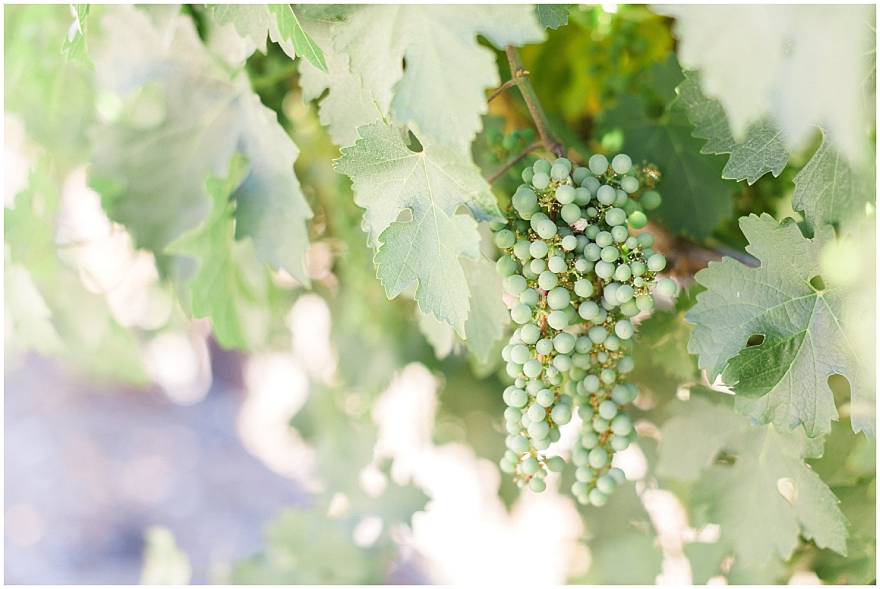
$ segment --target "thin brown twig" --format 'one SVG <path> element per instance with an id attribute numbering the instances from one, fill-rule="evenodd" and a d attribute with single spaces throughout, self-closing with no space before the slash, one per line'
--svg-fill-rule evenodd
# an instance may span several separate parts
<path id="1" fill-rule="evenodd" d="M 560 157 L 564 156 L 564 150 L 562 144 L 555 139 L 549 129 L 549 123 L 528 77 L 524 68 L 517 48 L 508 44 L 506 51 L 512 75 L 520 89 L 535 124 L 544 147 L 547 151 Z"/>
<path id="2" fill-rule="evenodd" d="M 517 84 L 522 77 L 527 76 L 530 72 L 523 72 L 519 75 L 516 75 L 502 85 L 494 92 L 488 97 L 487 102 L 491 102 L 505 91 Z"/>
<path id="3" fill-rule="evenodd" d="M 530 153 L 542 147 L 543 143 L 539 141 L 535 141 L 514 157 L 506 162 L 486 179 L 490 184 L 499 178 L 504 173 L 517 163 L 527 156 Z"/>

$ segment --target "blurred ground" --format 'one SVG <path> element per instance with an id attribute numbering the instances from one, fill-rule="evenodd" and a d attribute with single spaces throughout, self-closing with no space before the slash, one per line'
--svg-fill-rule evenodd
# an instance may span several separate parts
<path id="1" fill-rule="evenodd" d="M 230 365 L 214 358 L 215 378 L 209 394 L 198 404 L 186 407 L 174 404 L 156 390 L 144 391 L 92 386 L 77 380 L 51 361 L 31 355 L 20 370 L 5 376 L 5 582 L 12 584 L 125 584 L 138 583 L 145 527 L 164 524 L 174 532 L 180 547 L 190 555 L 195 583 L 224 580 L 226 564 L 263 546 L 262 527 L 281 506 L 305 504 L 306 496 L 294 483 L 270 470 L 244 449 L 236 434 L 237 411 L 244 396 L 233 370 L 231 378 L 216 369 Z"/>

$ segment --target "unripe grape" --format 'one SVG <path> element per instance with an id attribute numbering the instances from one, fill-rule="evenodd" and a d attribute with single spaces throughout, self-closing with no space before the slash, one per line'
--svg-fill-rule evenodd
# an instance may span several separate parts
<path id="1" fill-rule="evenodd" d="M 677 289 L 677 284 L 673 279 L 667 278 L 666 279 L 660 280 L 657 284 L 657 292 L 664 296 L 674 296 Z"/>
<path id="2" fill-rule="evenodd" d="M 612 387 L 611 398 L 617 405 L 624 405 L 633 401 L 637 395 L 637 390 L 630 384 L 620 384 Z"/>
<path id="3" fill-rule="evenodd" d="M 513 250 L 514 255 L 519 259 L 524 262 L 531 259 L 530 250 L 531 242 L 527 240 L 520 240 L 514 245 Z"/>
<path id="4" fill-rule="evenodd" d="M 585 259 L 593 262 L 597 261 L 601 258 L 601 254 L 602 248 L 598 244 L 594 243 L 590 243 L 584 247 L 584 255 Z"/>
<path id="5" fill-rule="evenodd" d="M 508 396 L 510 406 L 520 408 L 524 406 L 528 401 L 528 396 L 523 390 L 519 389 L 513 389 Z"/>
<path id="6" fill-rule="evenodd" d="M 581 208 L 576 204 L 574 203 L 564 204 L 559 214 L 566 223 L 572 224 L 578 221 L 581 217 Z"/>
<path id="7" fill-rule="evenodd" d="M 533 176 L 532 181 L 532 185 L 540 190 L 544 190 L 548 187 L 550 182 L 550 178 L 548 174 L 543 172 L 536 172 Z"/>
<path id="8" fill-rule="evenodd" d="M 546 416 L 546 408 L 536 403 L 532 405 L 528 408 L 527 414 L 529 418 L 532 422 L 542 421 Z"/>
<path id="9" fill-rule="evenodd" d="M 622 357 L 618 362 L 618 370 L 622 375 L 629 372 L 635 367 L 635 362 L 632 356 L 627 355 Z"/>
<path id="10" fill-rule="evenodd" d="M 615 247 L 610 245 L 602 248 L 600 256 L 603 261 L 611 263 L 617 260 L 619 256 L 619 250 Z"/>
<path id="11" fill-rule="evenodd" d="M 588 321 L 595 319 L 599 313 L 599 307 L 593 301 L 587 301 L 580 304 L 578 308 L 578 313 L 581 318 Z"/>
<path id="12" fill-rule="evenodd" d="M 556 335 L 553 341 L 555 350 L 561 354 L 568 354 L 574 349 L 575 343 L 575 337 L 568 333 L 561 333 Z"/>
<path id="13" fill-rule="evenodd" d="M 560 330 L 564 329 L 568 324 L 568 318 L 566 314 L 562 311 L 558 310 L 553 310 L 548 316 L 547 322 L 553 329 Z"/>
<path id="14" fill-rule="evenodd" d="M 631 286 L 627 284 L 622 284 L 617 290 L 616 294 L 618 302 L 622 304 L 627 302 L 633 299 L 634 294 L 634 290 Z"/>
<path id="15" fill-rule="evenodd" d="M 545 408 L 550 406 L 554 404 L 555 400 L 555 396 L 553 392 L 546 388 L 539 391 L 536 397 L 536 401 L 540 406 Z"/>
<path id="16" fill-rule="evenodd" d="M 642 195 L 640 199 L 641 206 L 646 210 L 653 210 L 659 207 L 662 201 L 660 194 L 653 190 L 649 190 Z"/>
<path id="17" fill-rule="evenodd" d="M 530 243 L 529 249 L 529 253 L 532 258 L 543 258 L 547 255 L 548 251 L 548 247 L 545 241 L 539 240 Z"/>
<path id="18" fill-rule="evenodd" d="M 575 196 L 574 203 L 580 207 L 588 205 L 592 198 L 592 194 L 588 188 L 583 187 L 579 187 L 575 189 Z"/>
<path id="19" fill-rule="evenodd" d="M 583 448 L 587 450 L 592 450 L 598 446 L 599 441 L 599 437 L 597 433 L 590 431 L 582 434 L 580 438 L 580 442 Z"/>
<path id="20" fill-rule="evenodd" d="M 626 174 L 631 168 L 632 164 L 632 160 L 628 155 L 624 154 L 618 154 L 612 159 L 611 165 L 614 171 L 618 174 Z"/>
<path id="21" fill-rule="evenodd" d="M 625 226 L 621 225 L 617 225 L 611 229 L 611 234 L 615 242 L 620 243 L 625 242 L 629 235 L 628 230 Z"/>
<path id="22" fill-rule="evenodd" d="M 534 173 L 544 173 L 549 174 L 552 164 L 548 161 L 544 159 L 538 159 L 533 165 Z"/>
<path id="23" fill-rule="evenodd" d="M 632 275 L 638 277 L 643 275 L 647 269 L 646 265 L 639 261 L 635 261 L 630 264 Z"/>
<path id="24" fill-rule="evenodd" d="M 624 319 L 618 321 L 615 326 L 615 332 L 617 336 L 621 339 L 630 339 L 633 334 L 633 328 L 632 323 L 628 320 Z"/>
<path id="25" fill-rule="evenodd" d="M 626 481 L 626 477 L 624 471 L 617 467 L 613 467 L 609 469 L 607 474 L 613 478 L 618 485 L 622 484 Z"/>
<path id="26" fill-rule="evenodd" d="M 597 469 L 603 467 L 607 463 L 608 457 L 607 452 L 603 449 L 597 447 L 590 451 L 589 456 L 589 464 L 592 468 Z"/>
<path id="27" fill-rule="evenodd" d="M 610 420 L 616 416 L 618 411 L 617 406 L 614 402 L 610 400 L 606 400 L 601 403 L 598 408 L 598 413 L 603 419 Z"/>
<path id="28" fill-rule="evenodd" d="M 608 475 L 604 475 L 597 480 L 596 485 L 596 489 L 607 495 L 614 491 L 617 485 L 616 480 L 612 477 Z"/>
<path id="29" fill-rule="evenodd" d="M 528 475 L 532 475 L 536 473 L 540 467 L 540 465 L 535 457 L 531 456 L 522 461 L 520 465 L 522 472 Z"/>
<path id="30" fill-rule="evenodd" d="M 511 317 L 514 322 L 521 325 L 526 323 L 532 318 L 532 312 L 528 305 L 520 303 L 511 308 Z"/>
<path id="31" fill-rule="evenodd" d="M 617 351 L 620 347 L 620 342 L 619 338 L 615 335 L 611 333 L 602 344 L 605 349 L 609 351 Z"/>
<path id="32" fill-rule="evenodd" d="M 624 436 L 630 433 L 632 429 L 632 423 L 630 418 L 626 413 L 615 416 L 611 423 L 611 429 L 614 434 L 618 436 Z"/>
<path id="33" fill-rule="evenodd" d="M 562 472 L 565 467 L 565 461 L 562 457 L 558 456 L 553 456 L 546 459 L 545 463 L 548 469 L 552 472 Z"/>
<path id="34" fill-rule="evenodd" d="M 647 311 L 653 309 L 654 303 L 653 296 L 649 294 L 637 296 L 636 299 L 636 304 L 639 310 L 643 311 Z"/>
<path id="35" fill-rule="evenodd" d="M 621 452 L 627 449 L 630 445 L 630 440 L 626 437 L 620 436 L 616 436 L 610 439 L 610 444 L 611 448 L 616 452 Z"/>
<path id="36" fill-rule="evenodd" d="M 517 261 L 506 255 L 502 255 L 496 262 L 496 272 L 501 276 L 506 278 L 514 274 L 518 269 Z"/>
<path id="37" fill-rule="evenodd" d="M 536 229 L 536 233 L 543 239 L 549 239 L 556 235 L 557 231 L 557 226 L 552 220 L 547 219 L 539 222 Z"/>
<path id="38" fill-rule="evenodd" d="M 636 229 L 640 229 L 646 226 L 647 222 L 647 218 L 643 212 L 639 211 L 633 211 L 628 217 L 628 222 L 630 226 Z"/>
<path id="39" fill-rule="evenodd" d="M 572 176 L 572 180 L 576 185 L 581 186 L 583 182 L 587 178 L 591 176 L 591 173 L 589 169 L 585 167 L 578 167 L 573 170 Z"/>
<path id="40" fill-rule="evenodd" d="M 550 430 L 549 425 L 546 421 L 539 421 L 530 423 L 527 429 L 530 437 L 534 440 L 539 440 L 544 438 L 548 435 Z"/>
<path id="41" fill-rule="evenodd" d="M 533 211 L 536 209 L 538 202 L 537 196 L 533 190 L 522 185 L 514 194 L 511 201 L 515 209 L 520 213 L 524 212 Z"/>
<path id="42" fill-rule="evenodd" d="M 494 235 L 494 241 L 495 245 L 501 249 L 506 249 L 512 247 L 516 241 L 515 236 L 509 229 L 503 229 Z"/>
<path id="43" fill-rule="evenodd" d="M 588 164 L 590 171 L 597 176 L 603 174 L 607 171 L 608 167 L 608 162 L 607 158 L 603 155 L 599 154 L 595 154 L 589 159 Z"/>
<path id="44" fill-rule="evenodd" d="M 568 235 L 563 238 L 561 242 L 562 248 L 567 251 L 571 251 L 576 249 L 578 245 L 578 239 L 573 235 Z"/>
<path id="45" fill-rule="evenodd" d="M 613 264 L 601 260 L 596 263 L 594 270 L 596 275 L 603 279 L 608 279 L 612 277 L 616 268 Z"/>
<path id="46" fill-rule="evenodd" d="M 621 179 L 621 188 L 629 194 L 633 194 L 637 191 L 639 187 L 639 183 L 636 177 L 628 176 Z"/>
<path id="47" fill-rule="evenodd" d="M 522 181 L 526 184 L 530 184 L 533 178 L 534 170 L 532 167 L 526 167 L 523 171 L 521 175 Z"/>
<path id="48" fill-rule="evenodd" d="M 551 410 L 551 414 L 550 416 L 554 423 L 558 425 L 564 425 L 570 422 L 572 418 L 572 412 L 570 407 L 562 404 L 558 404 Z"/>
<path id="49" fill-rule="evenodd" d="M 612 226 L 617 226 L 621 225 L 625 222 L 627 218 L 626 214 L 622 209 L 618 208 L 612 208 L 606 212 L 605 219 L 606 223 Z"/>
<path id="50" fill-rule="evenodd" d="M 603 185 L 598 188 L 596 194 L 597 200 L 604 205 L 610 205 L 615 202 L 617 196 L 615 190 L 612 186 L 608 185 Z"/>
<path id="51" fill-rule="evenodd" d="M 629 200 L 628 196 L 626 192 L 620 189 L 615 189 L 615 199 L 613 203 L 614 206 L 622 209 L 626 204 Z"/>
<path id="52" fill-rule="evenodd" d="M 555 274 L 559 274 L 565 272 L 568 268 L 564 258 L 561 256 L 554 256 L 549 259 L 548 264 L 548 269 Z"/>
<path id="53" fill-rule="evenodd" d="M 593 294 L 594 290 L 592 283 L 589 279 L 583 278 L 575 282 L 574 287 L 574 291 L 577 296 L 584 298 L 588 298 Z"/>
<path id="54" fill-rule="evenodd" d="M 530 479 L 528 485 L 530 490 L 537 493 L 543 492 L 546 488 L 546 484 L 543 479 L 534 477 Z"/>
<path id="55" fill-rule="evenodd" d="M 557 202 L 563 205 L 569 204 L 574 202 L 575 198 L 575 190 L 572 186 L 565 184 L 558 186 L 555 192 L 555 198 Z"/>
<path id="56" fill-rule="evenodd" d="M 547 338 L 543 338 L 537 342 L 536 346 L 536 350 L 538 354 L 542 355 L 546 355 L 551 353 L 554 348 L 554 344 L 552 340 Z"/>
<path id="57" fill-rule="evenodd" d="M 632 274 L 631 269 L 629 265 L 624 263 L 617 266 L 614 273 L 614 278 L 622 282 L 629 280 Z"/>
<path id="58" fill-rule="evenodd" d="M 566 372 L 570 369 L 572 364 L 571 359 L 568 355 L 563 354 L 559 354 L 554 358 L 553 363 L 553 367 L 562 372 Z"/>
<path id="59" fill-rule="evenodd" d="M 616 373 L 611 368 L 606 368 L 601 371 L 600 376 L 600 380 L 605 383 L 609 384 L 613 383 L 616 379 Z"/>
<path id="60" fill-rule="evenodd" d="M 649 270 L 653 272 L 659 272 L 663 270 L 666 265 L 666 261 L 665 257 L 660 254 L 653 254 L 647 261 L 647 265 Z"/>
<path id="61" fill-rule="evenodd" d="M 639 243 L 642 248 L 649 248 L 653 246 L 654 240 L 653 236 L 649 233 L 641 233 L 636 236 Z"/>
<path id="62" fill-rule="evenodd" d="M 518 421 L 521 417 L 521 411 L 515 407 L 510 406 L 505 409 L 504 416 L 507 421 Z"/>
<path id="63" fill-rule="evenodd" d="M 556 287 L 558 283 L 558 278 L 556 274 L 548 270 L 541 273 L 538 278 L 538 282 L 540 289 L 548 291 Z"/>
<path id="64" fill-rule="evenodd" d="M 525 291 L 527 285 L 527 281 L 522 275 L 514 274 L 506 279 L 504 283 L 504 287 L 506 291 L 512 293 L 510 294 L 518 295 Z"/>
<path id="65" fill-rule="evenodd" d="M 520 302 L 527 305 L 532 308 L 536 306 L 540 298 L 539 294 L 536 290 L 532 288 L 528 288 L 520 294 Z"/>
<path id="66" fill-rule="evenodd" d="M 607 247 L 612 245 L 615 242 L 611 233 L 606 231 L 600 231 L 596 236 L 595 241 L 596 245 L 601 248 Z"/>
<path id="67" fill-rule="evenodd" d="M 584 233 L 590 240 L 595 240 L 598 235 L 601 231 L 598 225 L 588 225 L 584 231 Z"/>
<path id="68" fill-rule="evenodd" d="M 586 178 L 581 184 L 581 186 L 589 190 L 592 195 L 596 195 L 601 183 L 599 179 L 591 176 Z"/>
<path id="69" fill-rule="evenodd" d="M 607 333 L 606 328 L 600 325 L 596 325 L 588 331 L 588 337 L 596 344 L 601 344 L 606 338 L 608 334 Z"/>

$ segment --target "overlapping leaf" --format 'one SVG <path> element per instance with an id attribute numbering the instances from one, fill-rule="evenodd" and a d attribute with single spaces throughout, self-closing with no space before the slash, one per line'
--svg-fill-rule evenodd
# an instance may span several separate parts
<path id="1" fill-rule="evenodd" d="M 535 8 L 539 23 L 544 27 L 555 30 L 568 23 L 569 15 L 569 10 L 570 4 L 538 4 Z"/>
<path id="2" fill-rule="evenodd" d="M 146 247 L 159 254 L 166 244 L 204 219 L 210 207 L 202 189 L 206 174 L 224 176 L 232 153 L 240 150 L 251 159 L 252 167 L 236 193 L 236 237 L 251 237 L 262 260 L 283 268 L 307 284 L 302 259 L 308 244 L 305 221 L 312 216 L 292 169 L 298 150 L 278 123 L 275 113 L 261 104 L 243 73 L 232 79 L 206 52 L 189 17 L 177 17 L 168 32 L 157 27 L 143 12 L 122 5 L 109 10 L 101 22 L 105 35 L 93 52 L 98 76 L 104 88 L 122 98 L 121 112 L 108 112 L 109 121 L 99 127 L 94 136 L 94 185 L 98 188 L 109 216 L 129 228 L 139 247 Z"/>
<path id="3" fill-rule="evenodd" d="M 693 396 L 689 402 L 678 404 L 672 417 L 661 428 L 660 458 L 657 468 L 658 475 L 693 482 L 690 493 L 694 511 L 705 507 L 708 520 L 721 526 L 721 542 L 730 544 L 744 564 L 762 565 L 775 552 L 785 559 L 789 558 L 798 544 L 800 534 L 819 545 L 846 555 L 847 522 L 838 508 L 838 500 L 821 479 L 804 464 L 803 458 L 821 455 L 821 446 L 799 431 L 783 435 L 769 425 L 757 428 L 731 410 L 728 403 L 715 404 L 700 396 Z"/>
<path id="4" fill-rule="evenodd" d="M 697 305 L 687 313 L 686 319 L 695 325 L 688 350 L 700 356 L 699 366 L 707 369 L 711 380 L 719 376 L 737 392 L 737 410 L 760 423 L 772 422 L 779 431 L 788 432 L 802 424 L 810 437 L 830 432 L 830 422 L 838 416 L 827 378 L 833 374 L 841 374 L 850 380 L 854 404 L 870 385 L 864 382 L 859 356 L 848 339 L 842 312 L 849 291 L 830 283 L 825 286 L 815 279 L 822 247 L 833 238 L 833 231 L 827 225 L 818 231 L 814 239 L 805 239 L 793 222 L 778 223 L 767 214 L 741 218 L 740 225 L 750 244 L 746 249 L 761 261 L 761 268 L 749 268 L 727 257 L 696 274 L 696 280 L 708 289 L 697 296 Z M 765 337 L 760 345 L 746 347 L 749 338 L 757 333 Z M 855 427 L 873 432 L 873 424 Z"/>
<path id="5" fill-rule="evenodd" d="M 356 204 L 366 209 L 363 222 L 371 244 L 378 249 L 375 259 L 380 277 L 390 298 L 397 296 L 414 280 L 420 282 L 415 296 L 423 312 L 433 312 L 437 318 L 455 327 L 459 334 L 464 334 L 470 293 L 460 257 L 476 259 L 479 254 L 479 237 L 476 224 L 470 216 L 455 214 L 458 207 L 465 204 L 480 221 L 501 217 L 488 185 L 468 158 L 445 146 L 426 144 L 423 152 L 413 152 L 406 146 L 402 128 L 378 122 L 358 129 L 361 137 L 353 147 L 343 149 L 343 156 L 336 161 L 336 170 L 353 178 Z M 396 221 L 400 212 L 408 209 L 413 219 L 406 221 Z"/>
<path id="6" fill-rule="evenodd" d="M 487 111 L 485 90 L 500 84 L 494 53 L 477 43 L 476 36 L 481 34 L 499 49 L 509 44 L 518 46 L 543 40 L 544 33 L 530 5 L 505 6 L 381 5 L 369 5 L 351 13 L 346 22 L 333 26 L 334 50 L 349 55 L 351 70 L 361 76 L 364 89 L 373 96 L 383 113 L 389 113 L 394 121 L 411 126 L 418 132 L 446 145 L 466 151 L 480 126 L 480 115 Z"/>
<path id="7" fill-rule="evenodd" d="M 742 140 L 736 141 L 730 131 L 729 125 L 721 103 L 705 96 L 700 86 L 700 78 L 698 72 L 684 71 L 685 80 L 677 89 L 676 107 L 684 109 L 690 122 L 694 125 L 693 135 L 708 140 L 701 150 L 702 153 L 721 154 L 731 154 L 722 174 L 725 179 L 746 180 L 751 185 L 767 172 L 772 172 L 774 176 L 778 176 L 784 168 L 789 158 L 789 152 L 781 132 L 773 121 L 765 117 L 758 120 L 749 125 Z"/>
<path id="8" fill-rule="evenodd" d="M 74 19 L 62 46 L 62 50 L 66 53 L 68 59 L 73 61 L 89 69 L 95 69 L 89 56 L 86 39 L 87 29 L 87 25 L 86 18 L 89 13 L 90 4 L 71 4 L 71 9 Z"/>

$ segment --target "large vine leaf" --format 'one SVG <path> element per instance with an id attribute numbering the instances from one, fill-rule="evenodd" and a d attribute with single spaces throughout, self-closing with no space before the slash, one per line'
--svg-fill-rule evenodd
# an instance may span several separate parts
<path id="1" fill-rule="evenodd" d="M 722 178 L 722 163 L 718 158 L 700 153 L 701 141 L 691 135 L 693 128 L 680 108 L 673 108 L 674 102 L 667 107 L 659 118 L 652 118 L 647 111 L 649 104 L 642 96 L 624 95 L 619 98 L 616 107 L 604 114 L 601 121 L 601 131 L 621 130 L 624 138 L 623 149 L 636 162 L 646 161 L 657 165 L 662 175 L 658 187 L 664 198 L 658 213 L 664 224 L 675 232 L 684 232 L 699 240 L 707 237 L 721 220 L 729 216 L 732 209 L 731 195 L 736 186 Z M 676 86 L 683 80 L 673 54 L 664 65 L 654 65 L 653 78 L 660 78 L 656 86 Z"/>
<path id="2" fill-rule="evenodd" d="M 535 6 L 536 15 L 541 26 L 555 30 L 567 24 L 569 19 L 569 12 L 570 4 L 539 4 Z"/>
<path id="3" fill-rule="evenodd" d="M 291 59 L 301 56 L 318 69 L 326 73 L 328 69 L 324 54 L 320 46 L 307 34 L 293 10 L 290 4 L 235 4 L 212 5 L 214 20 L 221 26 L 231 24 L 242 38 L 247 38 L 264 54 L 267 50 L 267 33 L 270 40 L 279 44 Z"/>
<path id="4" fill-rule="evenodd" d="M 684 109 L 690 122 L 694 125 L 693 136 L 707 139 L 706 144 L 701 148 L 701 153 L 721 154 L 731 154 L 721 176 L 726 179 L 745 180 L 751 185 L 767 172 L 772 172 L 774 176 L 778 176 L 784 168 L 789 158 L 789 153 L 781 132 L 773 121 L 766 117 L 761 118 L 749 125 L 742 140 L 737 142 L 731 133 L 725 112 L 719 101 L 706 97 L 700 86 L 700 77 L 698 72 L 684 71 L 685 80 L 677 89 L 676 106 Z"/>
<path id="5" fill-rule="evenodd" d="M 875 202 L 876 183 L 873 165 L 858 168 L 850 165 L 828 139 L 827 134 L 823 133 L 823 142 L 816 152 L 794 179 L 795 189 L 792 198 L 792 207 L 803 212 L 806 222 L 815 229 L 824 225 L 833 225 L 843 234 L 853 227 L 853 221 L 865 216 L 866 204 Z"/>
<path id="6" fill-rule="evenodd" d="M 229 167 L 229 176 L 225 180 L 212 176 L 207 179 L 206 189 L 213 201 L 213 208 L 207 219 L 199 226 L 185 233 L 165 248 L 168 253 L 186 254 L 199 260 L 199 269 L 187 285 L 191 295 L 190 306 L 194 317 L 210 317 L 217 341 L 225 347 L 252 348 L 259 346 L 265 339 L 271 318 L 269 298 L 272 287 L 271 279 L 264 265 L 259 262 L 253 244 L 249 239 L 235 240 L 235 202 L 230 198 L 248 174 L 248 162 L 236 154 Z"/>
<path id="7" fill-rule="evenodd" d="M 261 259 L 290 272 L 301 282 L 309 283 L 301 262 L 308 243 L 305 222 L 312 215 L 292 168 L 299 151 L 277 121 L 275 113 L 261 104 L 244 73 L 231 77 L 205 50 L 189 17 L 177 17 L 168 32 L 155 26 L 146 14 L 131 7 L 116 6 L 101 19 L 104 36 L 93 50 L 98 78 L 105 90 L 120 97 L 122 106 L 94 133 L 93 184 L 101 193 L 103 205 L 112 219 L 127 226 L 138 245 L 160 254 L 166 244 L 204 219 L 210 208 L 202 188 L 207 173 L 225 177 L 230 156 L 239 150 L 252 160 L 250 172 L 234 195 L 237 238 L 251 237 Z"/>
<path id="8" fill-rule="evenodd" d="M 476 35 L 482 35 L 497 48 L 543 41 L 544 33 L 531 6 L 425 5 L 369 5 L 351 13 L 347 21 L 333 26 L 334 50 L 349 55 L 351 70 L 361 77 L 364 88 L 374 97 L 382 111 L 398 123 L 412 126 L 418 132 L 444 144 L 466 151 L 481 126 L 480 116 L 488 111 L 485 90 L 500 84 L 495 55 L 492 51 L 477 44 Z"/>
<path id="9" fill-rule="evenodd" d="M 749 268 L 729 258 L 700 271 L 694 278 L 709 290 L 697 295 L 697 304 L 685 315 L 688 321 L 695 324 L 688 350 L 700 356 L 699 366 L 707 369 L 711 380 L 719 375 L 737 394 L 737 410 L 760 423 L 772 422 L 779 431 L 788 432 L 802 424 L 810 437 L 830 432 L 831 423 L 838 415 L 827 379 L 833 374 L 841 374 L 850 380 L 854 404 L 871 386 L 864 381 L 859 355 L 847 338 L 842 310 L 847 301 L 848 291 L 830 282 L 826 285 L 816 278 L 822 247 L 833 239 L 833 230 L 827 226 L 820 229 L 814 239 L 805 239 L 791 219 L 779 224 L 765 213 L 760 218 L 754 215 L 740 219 L 740 226 L 750 245 L 745 249 L 761 261 L 761 268 Z M 749 338 L 757 333 L 765 338 L 760 345 L 746 347 Z M 873 418 L 869 424 L 853 425 L 872 436 Z"/>
<path id="10" fill-rule="evenodd" d="M 382 114 L 370 93 L 362 88 L 360 77 L 351 72 L 348 54 L 333 51 L 331 40 L 331 22 L 305 19 L 303 23 L 307 30 L 317 42 L 329 49 L 325 54 L 328 66 L 328 72 L 324 72 L 306 61 L 299 61 L 300 83 L 304 101 L 310 101 L 321 97 L 325 91 L 330 90 L 319 102 L 319 117 L 322 124 L 328 127 L 331 138 L 338 146 L 352 146 L 358 137 L 357 127 L 371 123 L 381 118 Z"/>
<path id="11" fill-rule="evenodd" d="M 375 259 L 380 277 L 390 298 L 394 298 L 416 279 L 419 283 L 416 298 L 423 312 L 433 312 L 437 318 L 450 324 L 463 336 L 470 292 L 459 256 L 476 260 L 479 253 L 479 236 L 476 223 L 469 216 L 456 214 L 456 208 L 465 204 L 479 220 L 500 219 L 500 212 L 488 185 L 468 158 L 443 145 L 426 144 L 422 152 L 412 152 L 405 143 L 403 128 L 378 122 L 358 129 L 361 138 L 353 146 L 342 150 L 342 157 L 335 161 L 336 170 L 353 179 L 356 204 L 366 209 L 363 222 L 371 244 L 378 249 Z M 395 221 L 403 210 L 411 212 L 412 220 Z"/>
<path id="12" fill-rule="evenodd" d="M 821 455 L 821 443 L 817 444 L 799 431 L 787 434 L 780 433 L 771 425 L 756 427 L 734 413 L 727 403 L 716 404 L 700 396 L 693 396 L 689 402 L 675 404 L 672 417 L 661 428 L 657 475 L 693 482 L 690 492 L 692 510 L 706 509 L 705 518 L 720 525 L 722 543 L 729 543 L 744 564 L 763 564 L 775 552 L 787 560 L 799 543 L 799 534 L 814 541 L 819 546 L 846 555 L 847 522 L 840 511 L 837 499 L 820 477 L 804 464 L 803 459 Z"/>

